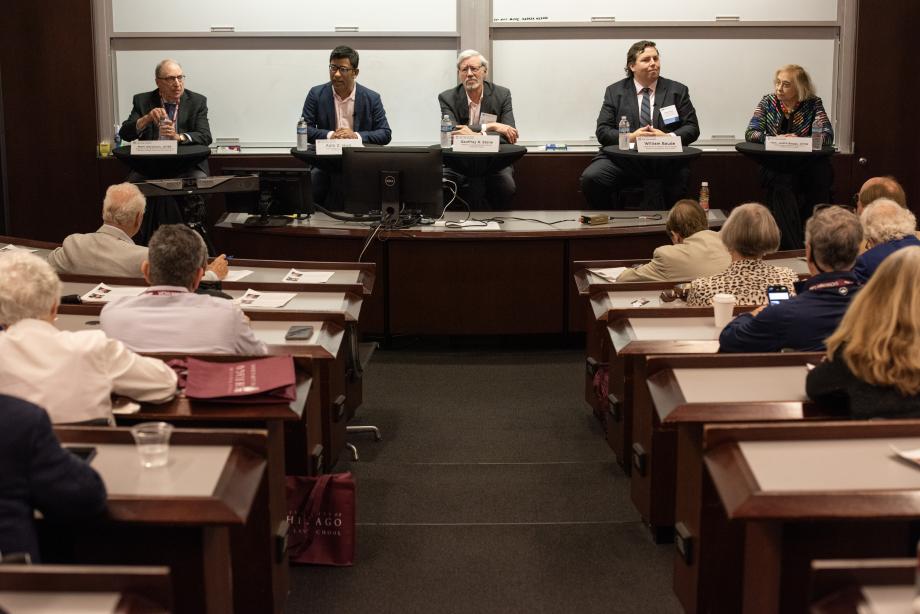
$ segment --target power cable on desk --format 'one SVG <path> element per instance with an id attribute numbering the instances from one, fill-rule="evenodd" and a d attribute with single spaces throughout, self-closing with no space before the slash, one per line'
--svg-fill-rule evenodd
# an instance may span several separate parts
<path id="1" fill-rule="evenodd" d="M 495 221 L 499 223 L 503 223 L 503 220 L 527 221 L 552 226 L 556 224 L 567 222 L 576 222 L 576 219 L 564 219 L 552 221 L 548 221 L 532 218 L 510 217 L 500 216 L 502 217 L 494 217 L 489 219 L 488 221 Z"/>

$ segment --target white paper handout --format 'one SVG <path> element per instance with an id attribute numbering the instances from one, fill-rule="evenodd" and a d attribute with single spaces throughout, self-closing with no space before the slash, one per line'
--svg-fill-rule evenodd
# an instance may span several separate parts
<path id="1" fill-rule="evenodd" d="M 325 283 L 331 278 L 334 273 L 329 271 L 302 271 L 292 268 L 284 277 L 282 281 L 285 283 Z"/>
<path id="2" fill-rule="evenodd" d="M 907 461 L 916 466 L 920 466 L 920 449 L 902 450 L 891 444 L 889 444 L 890 449 L 895 452 L 898 457 Z"/>
<path id="3" fill-rule="evenodd" d="M 253 270 L 237 269 L 230 269 L 223 281 L 229 282 L 238 281 L 244 278 L 253 273 Z"/>
<path id="4" fill-rule="evenodd" d="M 296 296 L 296 293 L 266 292 L 261 292 L 248 288 L 244 295 L 235 301 L 239 305 L 244 309 L 274 309 L 283 307 Z"/>
<path id="5" fill-rule="evenodd" d="M 595 268 L 589 269 L 589 272 L 609 282 L 615 282 L 618 276 L 625 271 L 627 267 L 611 267 L 609 268 Z"/>
<path id="6" fill-rule="evenodd" d="M 103 283 L 99 283 L 96 287 L 80 297 L 82 303 L 96 304 L 107 303 L 117 298 L 138 296 L 147 289 L 144 287 L 122 286 L 110 287 Z"/>
<path id="7" fill-rule="evenodd" d="M 17 246 L 12 244 L 9 244 L 0 249 L 0 254 L 6 253 L 17 252 L 36 252 L 39 250 Z"/>

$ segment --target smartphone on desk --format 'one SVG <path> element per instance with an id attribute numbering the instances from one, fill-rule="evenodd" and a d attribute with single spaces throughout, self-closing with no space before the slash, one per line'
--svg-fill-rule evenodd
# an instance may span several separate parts
<path id="1" fill-rule="evenodd" d="M 309 340 L 313 335 L 313 326 L 296 325 L 289 328 L 285 335 L 285 340 Z"/>
<path id="2" fill-rule="evenodd" d="M 767 287 L 766 291 L 769 304 L 771 305 L 775 305 L 790 298 L 788 287 L 784 285 L 772 285 Z"/>

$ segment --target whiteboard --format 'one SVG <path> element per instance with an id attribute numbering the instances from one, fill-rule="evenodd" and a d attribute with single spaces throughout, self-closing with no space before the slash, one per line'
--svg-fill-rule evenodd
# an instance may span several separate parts
<path id="1" fill-rule="evenodd" d="M 595 143 L 596 122 L 607 86 L 625 77 L 625 56 L 633 40 L 591 39 L 542 40 L 501 40 L 493 42 L 493 62 L 501 77 L 498 84 L 511 88 L 515 118 L 521 141 L 527 143 Z M 791 63 L 801 64 L 809 73 L 835 127 L 833 81 L 835 61 L 835 40 L 769 39 L 657 39 L 663 76 L 687 85 L 698 117 L 701 133 L 699 142 L 710 141 L 714 134 L 741 140 L 756 105 L 764 95 L 771 92 L 774 73 L 779 66 Z"/>
<path id="2" fill-rule="evenodd" d="M 208 32 L 212 26 L 233 26 L 236 31 L 261 32 L 313 32 L 334 31 L 336 27 L 359 27 L 359 31 L 422 32 L 455 32 L 457 28 L 456 0 L 400 0 L 393 2 L 378 0 L 338 0 L 334 2 L 322 2 L 318 0 L 159 0 L 152 2 L 145 0 L 112 0 L 113 32 Z"/>
<path id="3" fill-rule="evenodd" d="M 168 56 L 179 60 L 187 77 L 186 88 L 207 97 L 213 139 L 238 137 L 243 146 L 262 147 L 293 147 L 296 141 L 296 128 L 309 87 L 328 81 L 328 50 L 236 50 L 116 51 L 116 113 L 118 124 L 130 115 L 133 94 L 155 90 L 154 71 L 157 62 Z M 440 110 L 437 97 L 440 92 L 456 84 L 455 61 L 456 53 L 451 50 L 369 50 L 360 54 L 358 82 L 381 94 L 394 144 L 431 144 L 439 142 Z"/>
<path id="4" fill-rule="evenodd" d="M 837 21 L 837 0 L 807 0 L 796 2 L 771 0 L 659 0 L 649 3 L 621 0 L 570 0 L 563 2 L 556 0 L 492 0 L 493 12 L 493 21 L 541 21 L 588 22 L 593 17 L 615 17 L 616 21 L 712 21 L 718 16 L 738 16 L 743 21 Z"/>

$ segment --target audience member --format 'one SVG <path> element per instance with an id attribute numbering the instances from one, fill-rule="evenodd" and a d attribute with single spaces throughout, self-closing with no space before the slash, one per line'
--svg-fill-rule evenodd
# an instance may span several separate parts
<path id="1" fill-rule="evenodd" d="M 775 221 L 767 208 L 757 203 L 746 203 L 732 210 L 719 235 L 731 257 L 732 263 L 724 272 L 708 277 L 699 278 L 692 282 L 687 301 L 689 306 L 708 306 L 716 293 L 728 293 L 734 295 L 738 305 L 760 305 L 766 303 L 766 287 L 780 285 L 789 287 L 790 294 L 794 294 L 794 285 L 798 278 L 795 272 L 788 268 L 766 264 L 762 259 L 765 254 L 776 252 L 780 242 L 780 232 Z"/>
<path id="2" fill-rule="evenodd" d="M 33 563 L 40 562 L 37 537 L 33 520 L 36 508 L 49 522 L 61 521 L 92 517 L 103 512 L 106 506 L 106 489 L 100 477 L 89 465 L 61 447 L 53 431 L 48 415 L 41 407 L 14 397 L 0 394 L 0 556 L 22 553 L 29 554 Z"/>
<path id="3" fill-rule="evenodd" d="M 132 239 L 141 227 L 147 200 L 134 183 L 122 183 L 109 186 L 104 199 L 102 214 L 103 224 L 96 232 L 84 234 L 73 234 L 65 238 L 63 244 L 48 255 L 48 261 L 58 274 L 73 274 L 126 277 L 139 277 L 141 263 L 147 258 L 147 248 L 135 244 Z M 219 255 L 209 266 L 205 281 L 217 281 L 226 277 L 228 265 L 224 255 Z"/>
<path id="4" fill-rule="evenodd" d="M 893 200 L 881 197 L 865 207 L 860 217 L 866 239 L 867 251 L 860 255 L 853 270 L 860 283 L 865 283 L 873 274 L 883 260 L 896 251 L 909 246 L 920 246 L 920 241 L 914 233 L 916 228 L 916 218 L 911 212 Z"/>
<path id="5" fill-rule="evenodd" d="M 617 282 L 636 281 L 654 281 L 687 280 L 718 273 L 728 268 L 731 263 L 731 258 L 718 233 L 708 229 L 707 214 L 694 199 L 681 199 L 671 208 L 666 221 L 666 230 L 673 245 L 665 245 L 655 249 L 651 261 L 634 269 L 630 268 L 626 270 L 617 277 Z"/>
<path id="6" fill-rule="evenodd" d="M 259 355 L 268 353 L 265 345 L 255 337 L 242 310 L 232 301 L 194 293 L 204 275 L 207 256 L 206 246 L 200 236 L 184 225 L 163 225 L 155 232 L 150 242 L 148 257 L 141 265 L 143 275 L 150 285 L 141 295 L 113 301 L 104 307 L 100 317 L 103 330 L 109 335 L 122 341 L 130 348 L 143 352 L 175 352 Z"/>
<path id="7" fill-rule="evenodd" d="M 54 327 L 61 287 L 60 281 L 48 263 L 31 253 L 11 253 L 0 258 L 0 324 L 5 330 L 0 336 L 0 355 L 4 358 L 0 371 L 0 392 L 24 399 L 45 408 L 53 423 L 70 423 L 111 418 L 111 394 L 115 393 L 148 402 L 163 402 L 172 398 L 176 388 L 176 374 L 163 361 L 136 355 L 117 340 L 108 338 L 100 331 L 63 332 Z"/>
<path id="8" fill-rule="evenodd" d="M 884 260 L 877 271 L 853 301 L 836 331 L 827 339 L 827 359 L 809 373 L 806 382 L 806 392 L 811 399 L 824 405 L 846 409 L 851 417 L 861 419 L 884 417 L 895 418 L 920 416 L 920 329 L 920 294 L 916 289 L 920 284 L 920 248 L 912 246 L 900 250 Z"/>
<path id="9" fill-rule="evenodd" d="M 820 351 L 825 349 L 825 339 L 833 333 L 859 287 L 851 270 L 856 259 L 862 238 L 862 229 L 856 215 L 839 206 L 815 210 L 805 225 L 805 246 L 806 258 L 812 277 L 795 284 L 796 296 L 780 303 L 759 308 L 752 312 L 739 315 L 724 328 L 720 336 L 720 352 L 771 352 L 787 349 L 799 351 Z"/>
<path id="10" fill-rule="evenodd" d="M 903 188 L 897 180 L 891 176 L 879 176 L 870 178 L 863 183 L 856 197 L 857 214 L 861 215 L 864 208 L 877 199 L 882 198 L 887 198 L 896 202 L 903 208 L 907 208 L 906 196 Z"/>

